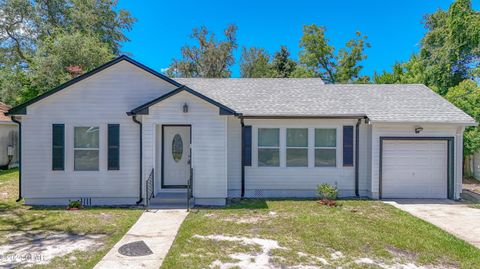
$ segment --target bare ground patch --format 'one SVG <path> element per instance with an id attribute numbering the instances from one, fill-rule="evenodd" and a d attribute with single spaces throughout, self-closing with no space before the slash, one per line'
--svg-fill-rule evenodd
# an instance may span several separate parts
<path id="1" fill-rule="evenodd" d="M 329 257 L 321 257 L 302 252 L 295 253 L 303 262 L 297 265 L 289 266 L 287 268 L 306 269 L 318 269 L 327 267 L 330 268 L 347 268 L 355 264 L 359 266 L 367 266 L 388 269 L 452 269 L 456 267 L 440 265 L 417 265 L 414 260 L 415 254 L 391 247 L 388 251 L 395 255 L 393 261 L 387 262 L 381 259 L 368 257 L 363 257 L 352 259 L 341 252 L 332 249 L 328 250 L 331 252 Z M 216 234 L 214 235 L 196 235 L 192 236 L 199 239 L 208 240 L 233 242 L 248 246 L 259 246 L 262 251 L 252 252 L 236 252 L 228 255 L 232 261 L 224 262 L 218 259 L 209 264 L 210 268 L 228 269 L 233 268 L 247 269 L 262 268 L 284 268 L 285 264 L 278 264 L 284 262 L 286 257 L 276 256 L 272 252 L 272 250 L 288 250 L 288 248 L 282 246 L 275 240 L 259 238 L 253 238 L 233 236 L 228 236 Z"/>
<path id="2" fill-rule="evenodd" d="M 86 251 L 99 248 L 103 245 L 103 239 L 106 235 L 98 234 L 77 234 L 58 232 L 18 232 L 8 235 L 5 241 L 0 247 L 0 254 L 2 258 L 0 261 L 0 267 L 12 267 L 42 265 L 50 263 L 53 258 L 65 256 L 75 251 Z"/>

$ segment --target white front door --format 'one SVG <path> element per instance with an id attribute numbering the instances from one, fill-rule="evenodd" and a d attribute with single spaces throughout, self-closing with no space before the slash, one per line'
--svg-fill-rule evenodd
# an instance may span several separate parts
<path id="1" fill-rule="evenodd" d="M 169 125 L 163 127 L 163 155 L 162 159 L 163 163 L 163 167 L 162 188 L 185 188 L 190 175 L 190 147 L 191 137 L 190 126 L 167 126 Z"/>
<path id="2" fill-rule="evenodd" d="M 447 163 L 448 159 L 447 150 L 447 141 L 384 141 L 383 149 L 382 186 L 382 198 L 447 198 Z"/>

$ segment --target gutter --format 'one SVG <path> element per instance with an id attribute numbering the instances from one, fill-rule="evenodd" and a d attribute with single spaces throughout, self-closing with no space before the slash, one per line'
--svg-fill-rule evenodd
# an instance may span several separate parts
<path id="1" fill-rule="evenodd" d="M 355 130 L 355 193 L 356 197 L 359 197 L 359 127 L 361 123 L 361 119 L 358 119 Z"/>
<path id="2" fill-rule="evenodd" d="M 22 127 L 21 122 L 17 120 L 13 115 L 11 118 L 13 122 L 17 123 L 19 127 L 19 136 L 18 150 L 19 148 L 18 158 L 19 178 L 19 190 L 18 199 L 15 201 L 17 202 L 21 201 L 23 199 L 22 194 Z"/>
<path id="3" fill-rule="evenodd" d="M 241 123 L 241 151 L 242 149 L 241 154 L 241 198 L 244 198 L 245 192 L 245 162 L 244 135 L 244 127 L 245 127 L 244 123 L 244 119 L 243 115 L 240 114 L 239 116 Z"/>
<path id="4" fill-rule="evenodd" d="M 133 115 L 132 119 L 135 123 L 139 124 L 140 130 L 140 151 L 139 166 L 140 164 L 139 171 L 140 169 L 139 178 L 139 200 L 135 203 L 138 205 L 143 202 L 143 190 L 142 186 L 143 182 L 142 183 L 143 173 L 143 133 L 142 122 L 138 121 L 136 115 Z"/>

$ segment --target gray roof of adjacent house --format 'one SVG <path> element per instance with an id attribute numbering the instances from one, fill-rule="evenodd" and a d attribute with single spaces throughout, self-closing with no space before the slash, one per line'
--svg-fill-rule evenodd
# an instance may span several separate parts
<path id="1" fill-rule="evenodd" d="M 233 79 L 175 78 L 176 81 L 220 103 L 245 116 L 273 116 L 277 117 L 286 116 L 312 117 L 351 116 L 366 116 L 373 122 L 418 122 L 476 124 L 474 119 L 422 84 L 324 84 L 322 80 L 317 78 L 285 79 L 273 78 L 275 79 L 261 78 L 252 79 L 246 78 Z"/>

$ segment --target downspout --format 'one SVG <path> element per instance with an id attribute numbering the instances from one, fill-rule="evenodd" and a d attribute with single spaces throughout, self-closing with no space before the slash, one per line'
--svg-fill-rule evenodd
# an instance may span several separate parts
<path id="1" fill-rule="evenodd" d="M 139 178 L 139 200 L 135 203 L 138 205 L 143 202 L 143 190 L 142 186 L 143 182 L 142 183 L 143 173 L 143 137 L 142 122 L 138 121 L 136 115 L 133 115 L 132 119 L 135 123 L 139 124 L 140 130 L 140 137 L 139 141 L 140 145 L 140 154 L 139 165 L 140 163 L 139 171 L 140 169 Z"/>
<path id="2" fill-rule="evenodd" d="M 17 120 L 13 115 L 11 118 L 11 120 L 19 125 L 19 134 L 18 139 L 19 137 L 18 148 L 18 158 L 19 178 L 19 190 L 18 199 L 15 201 L 17 202 L 21 201 L 23 197 L 22 196 L 22 127 L 21 122 Z"/>
<path id="3" fill-rule="evenodd" d="M 239 116 L 241 123 L 241 167 L 241 198 L 244 198 L 245 192 L 245 162 L 244 135 L 244 120 L 243 115 L 241 115 Z"/>
<path id="4" fill-rule="evenodd" d="M 356 197 L 357 197 L 361 196 L 359 194 L 359 127 L 361 123 L 361 119 L 358 119 L 355 130 L 355 193 Z"/>

